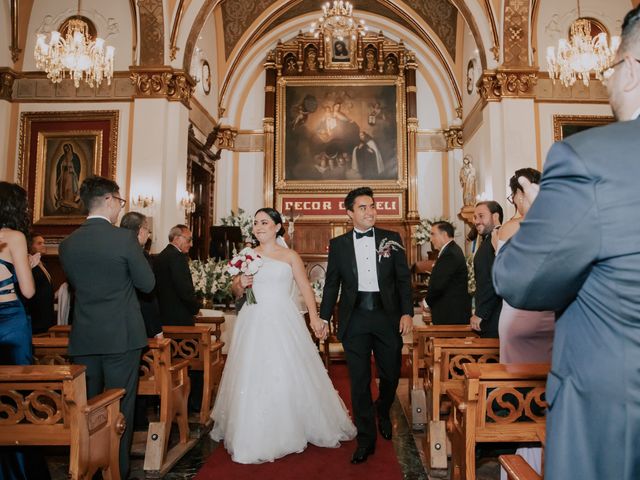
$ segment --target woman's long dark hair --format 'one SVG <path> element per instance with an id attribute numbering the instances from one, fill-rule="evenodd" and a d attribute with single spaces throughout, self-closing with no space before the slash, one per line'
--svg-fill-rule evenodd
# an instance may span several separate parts
<path id="1" fill-rule="evenodd" d="M 255 212 L 254 217 L 261 212 L 265 213 L 273 220 L 276 225 L 280 223 L 281 227 L 275 236 L 284 236 L 285 231 L 282 218 L 279 212 L 273 208 L 267 207 L 263 207 Z M 255 240 L 255 235 L 254 238 Z"/>
<path id="2" fill-rule="evenodd" d="M 22 232 L 27 237 L 29 236 L 30 224 L 30 220 L 28 210 L 27 194 L 24 188 L 16 184 L 3 181 L 0 181 L 0 228 L 8 228 Z"/>

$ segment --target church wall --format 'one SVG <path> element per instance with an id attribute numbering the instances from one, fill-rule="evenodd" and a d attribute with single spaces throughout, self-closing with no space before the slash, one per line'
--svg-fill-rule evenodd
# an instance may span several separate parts
<path id="1" fill-rule="evenodd" d="M 200 49 L 199 53 L 195 51 L 191 62 L 191 68 L 190 72 L 192 77 L 200 79 L 195 89 L 194 97 L 213 118 L 218 118 L 218 114 L 217 110 L 219 85 L 218 87 L 216 35 L 214 18 L 211 13 L 207 19 L 199 35 L 196 47 Z M 206 80 L 203 75 L 203 61 L 207 61 L 209 65 L 211 78 L 211 84 L 210 93 L 206 94 L 204 88 L 204 83 Z M 182 24 L 181 32 L 184 32 L 190 24 L 186 18 L 184 18 Z M 173 62 L 174 68 L 182 68 L 182 61 L 178 62 L 177 59 Z"/>
<path id="2" fill-rule="evenodd" d="M 478 54 L 478 48 L 469 27 L 465 24 L 463 32 L 463 42 L 462 61 L 463 67 L 460 82 L 460 88 L 462 95 L 462 103 L 464 116 L 468 115 L 480 98 L 477 90 L 476 83 L 482 71 Z M 468 82 L 470 83 L 471 93 L 468 92 Z M 472 68 L 469 68 L 469 62 L 472 62 Z"/>
<path id="3" fill-rule="evenodd" d="M 586 104 L 546 103 L 537 103 L 539 122 L 539 140 L 540 164 L 543 165 L 549 150 L 554 142 L 554 130 L 553 119 L 554 115 L 586 115 L 609 116 L 613 115 L 611 108 L 608 104 Z"/>
<path id="4" fill-rule="evenodd" d="M 82 7 L 81 14 L 92 20 L 96 27 L 99 36 L 105 40 L 107 45 L 115 46 L 114 70 L 127 70 L 132 61 L 132 37 L 131 14 L 129 2 L 123 1 L 105 2 L 101 0 L 84 0 L 81 5 Z M 77 13 L 77 3 L 68 1 L 34 0 L 25 44 L 23 71 L 36 71 L 33 55 L 37 33 L 47 33 L 58 28 L 65 19 Z"/>
<path id="5" fill-rule="evenodd" d="M 0 144 L 2 148 L 0 155 L 0 180 L 15 181 L 15 173 L 17 165 L 17 159 L 15 151 L 11 146 L 15 145 L 15 140 L 11 138 L 12 127 L 15 120 L 14 107 L 11 103 L 4 101 L 0 101 L 0 125 L 4 126 L 0 130 Z"/>

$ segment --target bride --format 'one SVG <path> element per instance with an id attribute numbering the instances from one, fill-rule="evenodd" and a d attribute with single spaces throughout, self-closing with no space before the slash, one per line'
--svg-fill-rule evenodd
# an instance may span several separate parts
<path id="1" fill-rule="evenodd" d="M 256 252 L 262 257 L 263 263 L 259 271 L 253 276 L 242 275 L 240 280 L 243 287 L 252 287 L 257 303 L 243 306 L 237 318 L 224 371 L 212 414 L 215 423 L 210 436 L 217 441 L 224 439 L 225 447 L 235 462 L 248 464 L 272 461 L 288 454 L 302 452 L 308 443 L 323 447 L 339 447 L 339 442 L 354 439 L 356 430 L 341 399 L 331 383 L 294 299 L 294 281 L 302 294 L 310 316 L 312 329 L 320 339 L 326 335 L 326 325 L 317 314 L 315 300 L 302 260 L 296 252 L 280 245 L 277 238 L 285 234 L 280 214 L 271 208 L 262 208 L 256 212 L 252 232 L 259 242 Z"/>

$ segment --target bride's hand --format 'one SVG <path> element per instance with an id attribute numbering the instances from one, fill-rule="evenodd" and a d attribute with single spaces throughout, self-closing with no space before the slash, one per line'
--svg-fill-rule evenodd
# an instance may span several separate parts
<path id="1" fill-rule="evenodd" d="M 251 287 L 252 285 L 253 280 L 253 276 L 251 275 L 242 274 L 240 278 L 240 282 L 242 287 L 244 288 Z"/>
<path id="2" fill-rule="evenodd" d="M 327 323 L 326 323 L 318 317 L 316 317 L 310 320 L 311 328 L 318 339 L 323 340 L 326 338 L 327 333 Z"/>

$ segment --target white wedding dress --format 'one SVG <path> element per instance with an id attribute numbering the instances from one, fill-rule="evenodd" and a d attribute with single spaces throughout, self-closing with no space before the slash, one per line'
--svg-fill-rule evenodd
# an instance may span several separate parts
<path id="1" fill-rule="evenodd" d="M 302 452 L 308 443 L 323 447 L 338 447 L 341 442 L 355 438 L 356 430 L 341 399 L 330 380 L 293 297 L 296 290 L 290 265 L 274 259 L 263 257 L 264 263 L 254 277 L 253 290 L 258 304 L 243 306 L 237 318 L 221 382 L 212 414 L 215 423 L 210 435 L 216 441 L 223 439 L 225 447 L 236 463 L 260 463 L 270 461 L 295 452 Z"/>

